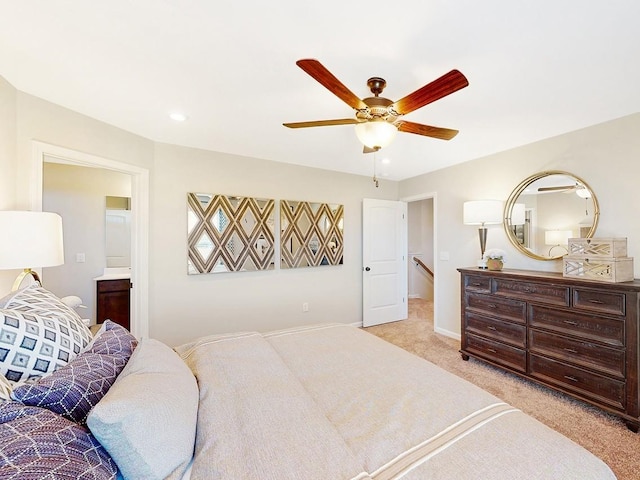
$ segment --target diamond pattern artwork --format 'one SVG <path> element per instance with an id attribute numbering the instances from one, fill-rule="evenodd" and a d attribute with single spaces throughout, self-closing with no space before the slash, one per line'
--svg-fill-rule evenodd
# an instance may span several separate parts
<path id="1" fill-rule="evenodd" d="M 280 204 L 281 234 L 281 268 L 292 268 L 327 265 L 339 265 L 343 263 L 344 244 L 343 239 L 343 229 L 344 207 L 340 205 L 282 200 Z"/>
<path id="2" fill-rule="evenodd" d="M 246 271 L 274 269 L 274 200 L 195 193 L 188 193 L 188 273 L 193 274 Z"/>
<path id="3" fill-rule="evenodd" d="M 0 479 L 89 479 L 96 480 L 116 478 L 118 470 L 114 461 L 87 428 L 76 424 L 50 411 L 36 407 L 25 406 L 15 402 L 5 402 L 0 404 Z"/>

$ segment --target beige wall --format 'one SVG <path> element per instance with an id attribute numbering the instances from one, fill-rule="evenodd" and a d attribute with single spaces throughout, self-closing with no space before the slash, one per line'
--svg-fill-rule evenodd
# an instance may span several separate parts
<path id="1" fill-rule="evenodd" d="M 92 279 L 102 274 L 106 266 L 105 239 L 105 196 L 131 197 L 131 176 L 104 169 L 83 167 L 46 162 L 44 166 L 43 179 L 43 210 L 60 214 L 63 220 L 64 236 L 65 262 L 62 266 L 43 269 L 43 279 L 48 289 L 60 297 L 71 295 L 79 296 L 88 308 L 77 311 L 84 318 L 89 318 L 95 324 L 96 284 Z M 75 258 L 78 253 L 84 254 L 86 260 L 79 264 Z"/>
<path id="2" fill-rule="evenodd" d="M 0 76 L 0 172 L 0 209 L 5 210 L 11 210 L 16 208 L 16 180 L 17 158 L 16 135 L 16 103 L 17 91 Z M 14 272 L 0 270 L 0 284 L 8 285 L 10 287 L 17 274 Z M 1 292 L 7 291 L 4 288 Z"/>
<path id="3" fill-rule="evenodd" d="M 150 335 L 174 345 L 199 335 L 230 330 L 249 329 L 265 330 L 303 324 L 331 321 L 352 323 L 361 321 L 361 202 L 364 197 L 394 199 L 398 197 L 397 182 L 382 181 L 377 189 L 370 178 L 154 143 L 146 139 L 15 90 L 4 81 L 0 86 L 0 98 L 16 96 L 15 115 L 0 114 L 0 122 L 6 122 L 11 134 L 0 137 L 15 154 L 11 158 L 0 158 L 0 169 L 13 173 L 11 183 L 19 188 L 0 192 L 0 201 L 15 208 L 28 209 L 34 190 L 43 186 L 33 184 L 33 140 L 148 169 L 150 173 L 150 276 L 149 281 Z M 341 266 L 216 275 L 187 276 L 186 267 L 186 194 L 190 191 L 235 194 L 269 198 L 340 203 L 345 204 L 345 264 Z M 0 291 L 7 292 L 18 272 L 6 272 L 0 278 Z M 302 302 L 309 302 L 309 312 L 302 313 Z M 11 137 L 17 138 L 12 148 Z"/>
<path id="4" fill-rule="evenodd" d="M 449 261 L 442 261 L 436 256 L 436 274 L 438 285 L 436 291 L 436 325 L 440 331 L 457 336 L 460 331 L 459 276 L 456 267 L 475 265 L 480 253 L 477 227 L 462 225 L 462 207 L 464 200 L 495 199 L 506 200 L 513 188 L 529 175 L 546 170 L 565 170 L 582 178 L 591 186 L 600 203 L 601 216 L 596 235 L 602 237 L 628 237 L 629 255 L 635 257 L 635 277 L 640 276 L 640 223 L 637 216 L 637 210 L 640 203 L 640 190 L 635 186 L 640 175 L 640 113 L 587 128 L 406 180 L 400 183 L 400 198 L 409 197 L 427 192 L 437 192 L 436 230 L 437 234 L 436 251 L 449 253 Z M 508 254 L 506 268 L 516 268 L 561 271 L 561 261 L 546 262 L 533 260 L 517 252 L 510 244 L 501 226 L 489 227 L 487 248 L 503 248 Z"/>
<path id="5" fill-rule="evenodd" d="M 384 181 L 377 190 L 369 178 L 160 144 L 20 92 L 0 78 L 0 104 L 9 107 L 0 111 L 0 168 L 8 175 L 1 181 L 7 188 L 0 189 L 0 205 L 4 208 L 28 208 L 33 189 L 42 187 L 32 182 L 33 139 L 147 169 L 151 172 L 150 225 L 150 335 L 174 344 L 200 334 L 239 329 L 267 329 L 325 321 L 356 322 L 361 321 L 361 200 L 365 197 L 390 199 L 414 197 L 427 193 L 437 193 L 436 251 L 449 253 L 449 262 L 435 258 L 437 322 L 438 330 L 455 336 L 459 331 L 459 277 L 455 267 L 473 265 L 479 254 L 477 228 L 462 225 L 462 204 L 465 200 L 488 198 L 506 199 L 511 191 L 525 177 L 541 170 L 564 169 L 581 177 L 590 184 L 600 201 L 601 219 L 598 235 L 629 237 L 629 254 L 640 258 L 640 222 L 634 220 L 640 194 L 635 184 L 640 172 L 640 113 L 397 183 Z M 345 205 L 345 266 L 282 271 L 193 276 L 186 275 L 186 215 L 185 196 L 188 191 L 197 191 L 340 203 Z M 492 227 L 487 245 L 509 251 L 507 267 L 558 270 L 558 262 L 537 262 L 514 252 L 500 227 Z M 0 289 L 7 292 L 16 273 L 0 272 Z M 301 304 L 308 301 L 311 310 L 303 314 Z M 636 263 L 636 277 L 640 271 L 640 259 Z"/>
<path id="6" fill-rule="evenodd" d="M 157 144 L 152 181 L 153 186 L 151 226 L 150 299 L 151 336 L 173 342 L 187 340 L 199 335 L 238 330 L 264 330 L 325 322 L 356 323 L 362 320 L 361 203 L 363 198 L 397 199 L 397 182 L 383 182 L 376 188 L 370 178 L 169 145 Z M 255 272 L 242 272 L 187 276 L 186 249 L 186 192 L 212 193 L 280 199 L 344 204 L 344 265 Z M 302 307 L 303 302 L 309 303 L 309 311 L 303 314 Z"/>
<path id="7" fill-rule="evenodd" d="M 28 209 L 33 193 L 31 188 L 41 188 L 41 185 L 34 185 L 31 159 L 34 140 L 80 152 L 144 168 L 151 169 L 153 165 L 153 142 L 147 139 L 29 95 L 18 91 L 17 106 L 17 151 L 18 161 L 17 182 L 21 187 L 17 193 L 17 208 Z"/>

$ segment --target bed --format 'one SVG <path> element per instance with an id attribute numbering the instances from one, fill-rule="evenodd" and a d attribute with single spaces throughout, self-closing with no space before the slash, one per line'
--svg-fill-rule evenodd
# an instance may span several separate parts
<path id="1" fill-rule="evenodd" d="M 172 349 L 153 339 L 136 340 L 123 328 L 109 321 L 69 362 L 44 375 L 7 386 L 11 397 L 0 404 L 0 478 L 45 478 L 37 475 L 15 476 L 19 471 L 62 472 L 49 478 L 292 479 L 556 479 L 603 480 L 616 478 L 606 464 L 577 444 L 479 388 L 407 352 L 351 325 L 329 324 L 264 333 L 242 332 L 205 337 Z M 41 425 L 60 425 L 56 438 L 73 438 L 47 457 L 52 441 L 43 437 Z M 72 474 L 64 476 L 76 452 L 83 452 Z M 24 454 L 26 445 L 45 454 Z M 0 313 L 9 316 L 6 305 Z M 49 442 L 39 449 L 38 441 Z"/>

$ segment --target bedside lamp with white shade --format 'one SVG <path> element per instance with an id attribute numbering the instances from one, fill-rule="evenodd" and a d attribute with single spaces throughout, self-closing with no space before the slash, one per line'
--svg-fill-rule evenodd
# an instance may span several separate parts
<path id="1" fill-rule="evenodd" d="M 30 275 L 40 284 L 40 279 L 38 275 L 32 268 L 48 267 L 62 265 L 64 260 L 62 218 L 58 214 L 49 212 L 15 211 L 0 211 L 0 230 L 3 234 L 0 238 L 0 270 L 24 269 L 22 273 L 17 277 L 11 291 L 17 290 L 25 278 Z"/>
<path id="2" fill-rule="evenodd" d="M 464 202 L 463 207 L 463 223 L 466 225 L 479 225 L 478 233 L 480 242 L 481 258 L 478 263 L 478 268 L 486 268 L 486 262 L 484 258 L 487 236 L 487 229 L 485 225 L 503 224 L 503 202 L 498 200 L 477 200 Z"/>

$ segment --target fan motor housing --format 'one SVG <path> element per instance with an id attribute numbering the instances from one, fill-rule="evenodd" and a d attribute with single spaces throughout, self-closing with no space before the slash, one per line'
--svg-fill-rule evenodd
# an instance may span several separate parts
<path id="1" fill-rule="evenodd" d="M 355 116 L 359 119 L 366 120 L 379 119 L 392 122 L 396 120 L 397 116 L 392 114 L 388 107 L 394 103 L 386 98 L 377 96 L 375 97 L 369 97 L 362 100 L 367 106 L 367 109 L 359 110 Z"/>

